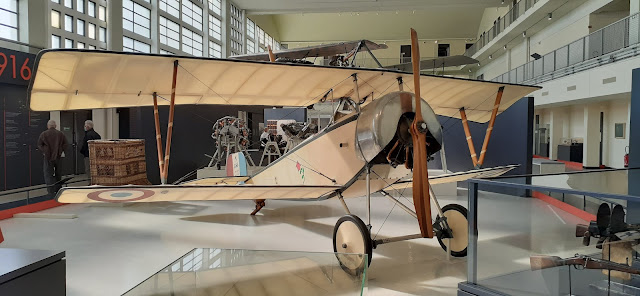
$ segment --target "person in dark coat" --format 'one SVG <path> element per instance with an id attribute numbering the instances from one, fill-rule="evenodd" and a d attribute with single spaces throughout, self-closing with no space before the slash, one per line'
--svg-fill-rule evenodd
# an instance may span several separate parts
<path id="1" fill-rule="evenodd" d="M 61 179 L 61 174 L 59 171 L 60 160 L 65 149 L 67 148 L 68 144 L 67 140 L 63 133 L 56 129 L 57 125 L 55 120 L 49 120 L 47 124 L 48 129 L 40 134 L 37 145 L 39 150 L 43 153 L 44 159 L 44 163 L 43 167 L 45 182 L 48 185 L 47 190 L 49 194 L 56 194 L 57 192 L 62 186 L 61 184 L 57 184 Z"/>
<path id="2" fill-rule="evenodd" d="M 86 120 L 84 126 L 85 134 L 80 152 L 84 157 L 85 172 L 87 177 L 91 178 L 90 162 L 89 153 L 88 141 L 93 140 L 100 140 L 101 136 L 93 129 L 94 125 L 91 120 Z"/>

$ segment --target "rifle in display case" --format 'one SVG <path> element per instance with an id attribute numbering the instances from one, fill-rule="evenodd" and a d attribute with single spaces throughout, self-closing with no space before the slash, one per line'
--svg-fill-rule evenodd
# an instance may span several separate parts
<path id="1" fill-rule="evenodd" d="M 556 256 L 531 256 L 530 259 L 531 270 L 538 270 L 563 266 L 580 266 L 585 269 L 597 269 L 618 271 L 631 274 L 640 274 L 640 270 L 625 264 L 613 262 L 608 260 L 594 258 L 586 255 L 577 255 L 574 257 L 564 259 Z"/>

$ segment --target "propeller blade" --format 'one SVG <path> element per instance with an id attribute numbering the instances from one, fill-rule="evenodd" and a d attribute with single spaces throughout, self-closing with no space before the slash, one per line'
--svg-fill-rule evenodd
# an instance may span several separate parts
<path id="1" fill-rule="evenodd" d="M 411 28 L 411 43 L 413 70 L 415 101 L 415 117 L 410 130 L 412 136 L 413 148 L 413 200 L 422 236 L 426 238 L 433 238 L 433 229 L 431 217 L 431 209 L 429 191 L 427 163 L 426 137 L 427 127 L 423 119 L 421 109 L 420 82 L 420 55 L 417 34 L 415 30 Z"/>

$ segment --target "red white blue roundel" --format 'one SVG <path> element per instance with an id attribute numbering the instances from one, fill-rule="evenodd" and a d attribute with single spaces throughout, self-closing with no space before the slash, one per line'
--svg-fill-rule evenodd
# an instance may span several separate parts
<path id="1" fill-rule="evenodd" d="M 130 202 L 145 199 L 154 195 L 154 191 L 145 189 L 140 189 L 132 188 L 130 189 L 112 189 L 102 190 L 90 193 L 86 196 L 89 198 L 96 201 L 117 203 L 122 202 Z"/>

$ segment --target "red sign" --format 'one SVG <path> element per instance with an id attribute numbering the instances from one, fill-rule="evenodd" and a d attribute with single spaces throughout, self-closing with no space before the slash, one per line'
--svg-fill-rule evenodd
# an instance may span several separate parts
<path id="1" fill-rule="evenodd" d="M 5 83 L 23 85 L 28 85 L 29 81 L 32 76 L 32 68 L 34 63 L 35 55 L 28 53 L 1 48 L 0 49 L 0 83 Z"/>

